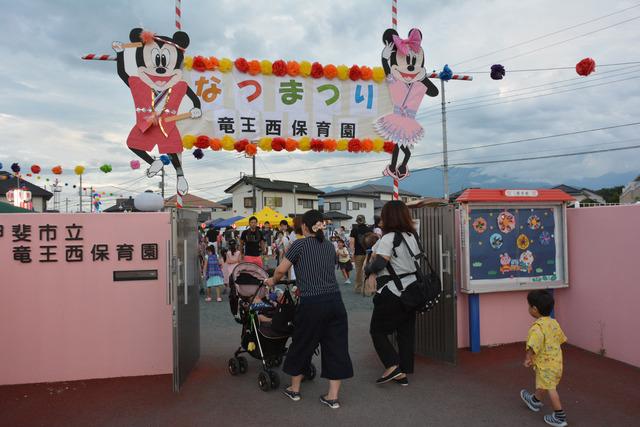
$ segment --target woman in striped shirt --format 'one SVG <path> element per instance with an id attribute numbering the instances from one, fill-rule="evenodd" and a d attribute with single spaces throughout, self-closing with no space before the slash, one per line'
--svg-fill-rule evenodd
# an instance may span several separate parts
<path id="1" fill-rule="evenodd" d="M 264 283 L 268 286 L 276 285 L 291 267 L 295 267 L 296 275 L 296 284 L 300 291 L 300 301 L 294 321 L 295 328 L 283 368 L 284 372 L 292 376 L 291 386 L 284 390 L 284 394 L 295 401 L 301 400 L 300 387 L 304 375 L 308 373 L 315 349 L 321 345 L 321 377 L 329 379 L 329 389 L 327 394 L 320 397 L 322 403 L 334 409 L 339 408 L 338 394 L 342 379 L 353 377 L 353 369 L 348 350 L 348 321 L 335 274 L 335 251 L 332 243 L 325 239 L 323 216 L 318 210 L 309 210 L 302 216 L 302 230 L 305 238 L 294 241 L 273 276 Z"/>

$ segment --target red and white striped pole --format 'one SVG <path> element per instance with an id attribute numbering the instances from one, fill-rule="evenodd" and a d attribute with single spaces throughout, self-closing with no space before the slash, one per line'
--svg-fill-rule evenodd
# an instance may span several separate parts
<path id="1" fill-rule="evenodd" d="M 392 0 L 392 9 L 391 7 L 392 15 L 392 28 L 397 31 L 397 0 Z M 393 200 L 399 200 L 399 181 L 397 177 L 393 177 Z"/>
<path id="2" fill-rule="evenodd" d="M 176 28 L 177 30 L 181 30 L 181 0 L 176 0 L 175 3 L 175 22 Z"/>

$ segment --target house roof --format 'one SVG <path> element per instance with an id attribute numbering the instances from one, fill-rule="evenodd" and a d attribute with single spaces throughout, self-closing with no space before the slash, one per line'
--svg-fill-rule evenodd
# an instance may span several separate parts
<path id="1" fill-rule="evenodd" d="M 574 187 L 563 184 L 558 185 L 552 188 L 555 189 L 563 191 L 571 195 L 577 195 L 582 193 L 582 190 Z"/>
<path id="2" fill-rule="evenodd" d="M 323 214 L 324 218 L 328 220 L 348 220 L 353 218 L 353 217 L 338 211 L 328 211 Z"/>
<path id="3" fill-rule="evenodd" d="M 531 193 L 531 196 L 510 196 L 506 194 L 507 189 L 469 189 L 464 191 L 462 195 L 456 199 L 457 202 L 527 202 L 540 201 L 567 202 L 576 200 L 572 196 L 559 189 L 539 189 L 523 190 Z"/>
<path id="4" fill-rule="evenodd" d="M 206 208 L 214 208 L 225 209 L 226 206 L 203 198 L 192 194 L 187 194 L 182 197 L 182 206 L 185 208 L 195 208 L 199 209 Z M 167 207 L 172 207 L 176 205 L 176 195 L 175 195 L 165 199 L 164 206 Z"/>
<path id="5" fill-rule="evenodd" d="M 380 185 L 368 184 L 366 185 L 359 186 L 352 188 L 355 190 L 373 194 L 385 193 L 386 194 L 393 194 L 393 186 Z M 421 195 L 416 193 L 400 189 L 398 194 L 411 197 L 421 197 Z"/>
<path id="6" fill-rule="evenodd" d="M 0 171 L 0 195 L 5 196 L 8 191 L 17 187 L 17 183 L 15 178 L 13 174 L 5 171 Z M 20 179 L 20 188 L 25 188 L 30 191 L 33 197 L 41 197 L 48 201 L 54 194 L 46 190 L 21 178 Z"/>
<path id="7" fill-rule="evenodd" d="M 232 197 L 228 197 L 218 201 L 217 203 L 226 207 L 231 207 L 233 203 L 233 199 Z"/>
<path id="8" fill-rule="evenodd" d="M 293 192 L 295 186 L 296 193 L 307 194 L 324 194 L 323 191 L 313 187 L 307 183 L 299 182 L 272 180 L 267 178 L 255 177 L 255 184 L 256 188 L 263 190 L 281 192 Z M 241 184 L 253 185 L 253 177 L 248 176 L 244 176 L 237 181 L 225 190 L 225 193 L 229 193 L 233 192 L 234 188 Z"/>
<path id="9" fill-rule="evenodd" d="M 327 193 L 322 194 L 323 199 L 335 197 L 340 197 L 351 196 L 369 198 L 376 199 L 377 197 L 375 194 L 363 191 L 356 190 L 352 189 L 347 189 L 343 190 L 339 190 Z"/>

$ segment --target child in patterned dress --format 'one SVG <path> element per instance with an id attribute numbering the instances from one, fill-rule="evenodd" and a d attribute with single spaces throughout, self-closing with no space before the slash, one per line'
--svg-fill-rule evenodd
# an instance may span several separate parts
<path id="1" fill-rule="evenodd" d="M 203 268 L 203 275 L 205 279 L 207 295 L 205 299 L 206 303 L 212 301 L 211 294 L 211 288 L 215 288 L 217 302 L 222 302 L 221 291 L 224 285 L 223 273 L 215 251 L 215 246 L 207 246 L 207 256 Z"/>
<path id="2" fill-rule="evenodd" d="M 536 389 L 535 393 L 531 393 L 524 389 L 520 393 L 521 398 L 532 411 L 539 412 L 543 405 L 542 401 L 544 394 L 548 393 L 554 413 L 544 416 L 544 421 L 549 425 L 557 427 L 564 427 L 568 425 L 556 387 L 559 383 L 562 376 L 563 364 L 561 345 L 567 341 L 566 337 L 557 321 L 550 316 L 554 306 L 554 300 L 552 294 L 545 290 L 534 290 L 528 293 L 527 299 L 529 306 L 529 312 L 536 320 L 529 330 L 526 345 L 526 354 L 524 366 L 528 368 L 533 367 L 535 374 Z"/>

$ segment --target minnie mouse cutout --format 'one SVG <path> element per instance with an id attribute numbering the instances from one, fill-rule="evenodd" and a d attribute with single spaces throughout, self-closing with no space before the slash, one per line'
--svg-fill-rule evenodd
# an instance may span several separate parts
<path id="1" fill-rule="evenodd" d="M 410 29 L 407 39 L 401 39 L 395 29 L 387 29 L 383 35 L 383 42 L 385 46 L 382 52 L 382 65 L 386 76 L 394 111 L 377 119 L 374 126 L 377 132 L 384 138 L 394 141 L 396 145 L 392 154 L 392 160 L 385 170 L 383 174 L 402 180 L 410 174 L 407 166 L 411 153 L 411 147 L 424 136 L 424 128 L 414 119 L 425 94 L 432 97 L 438 96 L 439 90 L 427 77 L 427 72 L 424 66 L 424 52 L 421 46 L 422 35 L 419 29 Z M 401 165 L 397 166 L 398 156 L 400 149 L 405 154 Z"/>
<path id="2" fill-rule="evenodd" d="M 183 79 L 181 67 L 184 57 L 184 52 L 189 44 L 189 37 L 185 32 L 179 31 L 175 32 L 172 37 L 156 35 L 140 28 L 133 28 L 129 37 L 132 43 L 124 44 L 115 41 L 112 46 L 116 53 L 117 68 L 118 74 L 131 91 L 134 101 L 136 113 L 136 122 L 127 139 L 127 146 L 138 156 L 150 165 L 147 171 L 147 177 L 153 177 L 163 169 L 162 159 L 151 157 L 149 153 L 157 145 L 160 154 L 168 154 L 177 173 L 177 192 L 184 196 L 188 191 L 188 184 L 184 176 L 179 155 L 183 150 L 182 141 L 175 121 L 187 118 L 196 119 L 201 117 L 200 102 L 198 97 Z M 127 74 L 124 51 L 128 47 L 135 48 L 135 62 L 136 75 Z M 184 95 L 189 97 L 194 106 L 189 113 L 177 114 Z"/>

